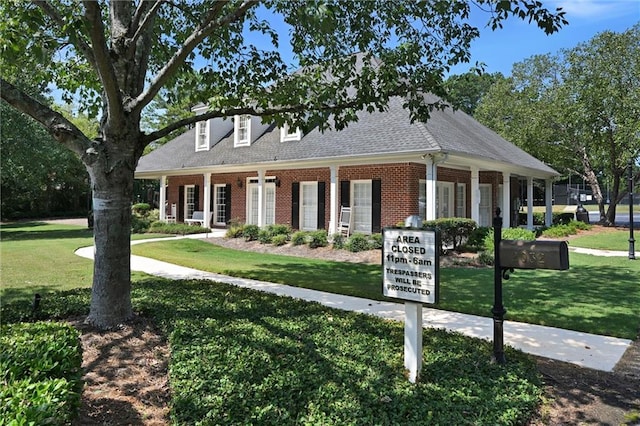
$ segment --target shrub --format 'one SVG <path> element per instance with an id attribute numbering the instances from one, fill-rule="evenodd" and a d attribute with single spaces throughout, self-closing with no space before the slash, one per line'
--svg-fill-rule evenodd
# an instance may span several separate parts
<path id="1" fill-rule="evenodd" d="M 345 238 L 341 233 L 337 233 L 332 235 L 331 239 L 332 241 L 332 245 L 334 249 L 344 249 L 345 247 Z"/>
<path id="2" fill-rule="evenodd" d="M 309 233 L 309 248 L 325 247 L 328 245 L 328 241 L 327 234 L 325 230 L 318 230 Z"/>
<path id="3" fill-rule="evenodd" d="M 370 240 L 370 248 L 373 249 L 382 249 L 383 245 L 383 238 L 381 233 L 375 233 L 377 234 L 372 234 Z"/>
<path id="4" fill-rule="evenodd" d="M 290 226 L 286 224 L 272 224 L 274 225 L 269 225 L 267 228 L 272 236 L 279 235 L 284 235 L 288 237 L 291 233 L 292 232 Z"/>
<path id="5" fill-rule="evenodd" d="M 131 233 L 143 233 L 148 232 L 151 226 L 154 222 L 158 221 L 159 217 L 159 212 L 157 209 L 151 210 L 145 210 L 143 207 L 142 209 L 134 210 L 131 219 Z M 135 206 L 142 205 L 149 206 L 145 203 L 141 203 Z"/>
<path id="6" fill-rule="evenodd" d="M 507 240 L 517 240 L 532 241 L 536 239 L 536 235 L 535 231 L 531 231 L 523 228 L 506 228 L 502 230 L 502 239 Z M 487 253 L 493 256 L 494 250 L 494 231 L 491 227 L 489 231 L 484 239 L 484 243 L 483 245 Z"/>
<path id="7" fill-rule="evenodd" d="M 591 228 L 591 225 L 585 223 L 580 221 L 572 220 L 565 224 L 561 224 L 555 225 L 549 228 L 544 230 L 541 235 L 552 238 L 564 237 L 570 235 L 577 234 L 578 230 L 587 230 Z"/>
<path id="8" fill-rule="evenodd" d="M 490 253 L 486 251 L 481 251 L 478 255 L 477 259 L 480 264 L 489 266 L 493 266 L 494 262 L 494 258 L 493 253 Z"/>
<path id="9" fill-rule="evenodd" d="M 227 230 L 225 236 L 228 238 L 240 238 L 243 234 L 243 225 L 231 225 Z"/>
<path id="10" fill-rule="evenodd" d="M 294 246 L 306 244 L 307 240 L 308 233 L 304 231 L 297 231 L 292 235 L 291 239 L 292 243 Z"/>
<path id="11" fill-rule="evenodd" d="M 431 221 L 427 221 L 423 222 L 423 228 L 434 228 L 440 231 L 442 247 L 443 253 L 446 248 L 452 247 L 453 250 L 457 250 L 465 241 L 467 241 L 472 232 L 477 228 L 476 222 L 471 219 L 465 218 L 441 218 Z"/>
<path id="12" fill-rule="evenodd" d="M 147 232 L 152 233 L 158 233 L 174 235 L 185 235 L 201 233 L 206 233 L 210 229 L 197 226 L 190 225 L 177 223 L 167 223 L 160 221 L 156 221 L 151 224 Z"/>
<path id="13" fill-rule="evenodd" d="M 554 225 L 559 224 L 568 224 L 575 218 L 574 213 L 564 212 L 562 213 L 553 213 L 552 218 L 552 222 Z"/>
<path id="14" fill-rule="evenodd" d="M 259 235 L 260 229 L 257 225 L 249 224 L 243 226 L 243 232 L 242 234 L 246 242 L 247 241 L 252 241 L 257 240 Z"/>
<path id="15" fill-rule="evenodd" d="M 132 212 L 135 214 L 142 216 L 147 215 L 151 209 L 151 206 L 147 203 L 137 203 L 132 206 Z"/>
<path id="16" fill-rule="evenodd" d="M 346 241 L 346 248 L 351 252 L 358 252 L 365 251 L 370 249 L 370 245 L 368 237 L 366 235 L 359 233 L 355 233 Z"/>
<path id="17" fill-rule="evenodd" d="M 262 244 L 270 244 L 272 240 L 272 236 L 268 229 L 260 229 L 258 233 L 258 241 Z"/>
<path id="18" fill-rule="evenodd" d="M 66 324 L 46 322 L 20 323 L 3 326 L 0 336 L 0 345 L 3 349 L 0 355 L 0 381 L 4 382 L 0 390 L 0 417 L 3 424 L 68 424 L 75 416 L 80 403 L 82 350 L 77 330 Z"/>
<path id="19" fill-rule="evenodd" d="M 467 240 L 466 244 L 467 248 L 477 251 L 481 251 L 486 248 L 484 246 L 484 241 L 487 235 L 491 230 L 493 228 L 487 227 L 478 227 L 472 231 Z"/>
<path id="20" fill-rule="evenodd" d="M 277 234 L 279 235 L 274 235 L 271 240 L 271 243 L 276 246 L 281 246 L 287 243 L 288 237 L 287 235 L 281 234 Z"/>

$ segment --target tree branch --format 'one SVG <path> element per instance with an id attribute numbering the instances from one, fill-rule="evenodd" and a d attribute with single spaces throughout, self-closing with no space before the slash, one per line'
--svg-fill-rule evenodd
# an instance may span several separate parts
<path id="1" fill-rule="evenodd" d="M 103 87 L 106 98 L 108 115 L 110 120 L 116 119 L 119 123 L 123 119 L 122 99 L 118 84 L 115 71 L 112 64 L 106 42 L 99 3 L 91 0 L 84 0 L 83 2 L 85 9 L 85 18 L 88 22 L 90 36 L 92 41 L 96 65 L 96 70 Z"/>
<path id="2" fill-rule="evenodd" d="M 92 146 L 92 141 L 85 136 L 76 126 L 59 113 L 44 105 L 31 97 L 7 81 L 0 77 L 0 97 L 6 102 L 17 110 L 31 117 L 43 125 L 48 132 L 59 142 L 80 156 L 84 160 Z"/>
<path id="3" fill-rule="evenodd" d="M 90 46 L 80 37 L 73 37 L 69 36 L 69 41 L 83 56 L 97 72 L 97 67 L 93 53 Z M 65 20 L 49 2 L 45 0 L 34 0 L 33 3 L 37 5 L 42 11 L 52 19 L 61 31 L 66 24 Z"/>
<path id="4" fill-rule="evenodd" d="M 136 28 L 135 32 L 128 41 L 129 48 L 136 45 L 138 39 L 146 32 L 148 28 L 153 22 L 158 10 L 162 4 L 162 0 L 156 0 L 154 4 L 150 7 L 142 19 L 141 15 L 144 11 L 142 5 L 147 4 L 145 1 L 141 1 L 139 6 L 135 13 L 131 26 L 131 29 Z M 140 18 L 142 20 L 140 23 Z"/>
<path id="5" fill-rule="evenodd" d="M 234 22 L 244 16 L 251 7 L 259 3 L 259 0 L 245 0 L 236 10 L 219 20 L 214 20 L 218 15 L 226 2 L 216 2 L 214 6 L 198 28 L 190 35 L 172 57 L 158 73 L 144 92 L 133 101 L 130 106 L 130 110 L 139 110 L 150 103 L 167 81 L 178 71 L 189 54 L 209 35 L 217 28 Z"/>

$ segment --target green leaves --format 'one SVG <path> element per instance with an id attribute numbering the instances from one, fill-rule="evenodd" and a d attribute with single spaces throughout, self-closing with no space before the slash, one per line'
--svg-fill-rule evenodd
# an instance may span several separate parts
<path id="1" fill-rule="evenodd" d="M 0 335 L 0 346 L 4 349 L 0 353 L 0 375 L 3 385 L 0 389 L 0 424 L 67 424 L 74 418 L 80 402 L 82 351 L 77 330 L 68 325 L 57 323 L 41 323 L 21 323 L 3 326 Z"/>

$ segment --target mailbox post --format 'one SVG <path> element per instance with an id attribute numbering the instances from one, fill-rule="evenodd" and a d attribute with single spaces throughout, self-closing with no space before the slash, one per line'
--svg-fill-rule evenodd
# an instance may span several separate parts
<path id="1" fill-rule="evenodd" d="M 506 361 L 503 346 L 503 329 L 504 317 L 506 311 L 503 305 L 502 288 L 502 271 L 500 259 L 500 247 L 502 228 L 502 218 L 500 217 L 501 209 L 496 207 L 496 215 L 493 220 L 494 234 L 494 304 L 492 309 L 493 319 L 493 355 L 492 360 L 497 363 L 503 365 Z"/>
<path id="2" fill-rule="evenodd" d="M 504 335 L 503 328 L 506 311 L 503 304 L 502 279 L 509 280 L 509 273 L 517 269 L 536 269 L 569 270 L 568 244 L 564 241 L 536 241 L 502 240 L 502 219 L 500 215 L 501 211 L 498 207 L 493 222 L 494 234 L 494 304 L 492 309 L 493 319 L 493 350 L 492 361 L 502 365 L 506 363 L 504 351 Z"/>
<path id="3" fill-rule="evenodd" d="M 630 223 L 629 242 L 629 247 L 628 260 L 635 260 L 635 249 L 634 228 L 633 205 L 633 163 L 630 159 L 628 163 L 629 170 L 628 175 L 629 205 L 629 219 Z"/>

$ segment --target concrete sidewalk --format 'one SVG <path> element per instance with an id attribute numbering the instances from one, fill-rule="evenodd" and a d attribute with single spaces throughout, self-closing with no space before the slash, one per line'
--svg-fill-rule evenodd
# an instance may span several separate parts
<path id="1" fill-rule="evenodd" d="M 504 340 L 506 344 L 531 354 L 571 363 L 584 367 L 611 372 L 631 343 L 630 340 L 554 328 L 510 321 L 504 321 Z M 238 286 L 319 303 L 329 307 L 358 312 L 398 321 L 404 321 L 404 303 L 382 302 L 254 280 L 232 277 L 193 269 L 139 256 L 131 256 L 131 269 L 170 279 L 203 279 L 227 283 Z M 428 308 L 423 308 L 424 327 L 444 328 L 448 330 L 460 332 L 468 336 L 491 340 L 493 336 L 493 323 L 491 318 L 482 317 Z M 94 250 L 92 246 L 76 250 L 76 255 L 93 259 Z M 150 240 L 139 240 L 131 243 L 138 244 L 154 241 L 167 241 L 172 239 L 162 238 Z M 204 234 L 176 238 L 206 238 Z M 208 237 L 214 236 L 209 232 Z"/>

